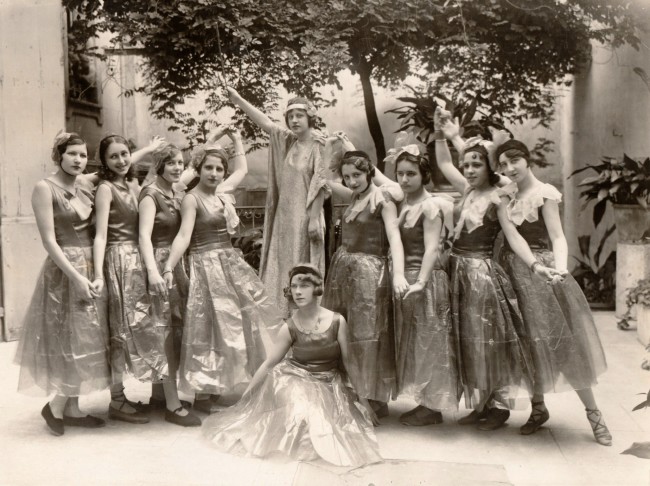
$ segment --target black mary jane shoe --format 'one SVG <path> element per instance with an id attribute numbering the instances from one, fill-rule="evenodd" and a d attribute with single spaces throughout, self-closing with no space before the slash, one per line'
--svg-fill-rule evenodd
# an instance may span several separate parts
<path id="1" fill-rule="evenodd" d="M 178 413 L 186 408 L 182 406 L 173 411 L 166 409 L 165 412 L 165 421 L 178 425 L 186 427 L 193 427 L 202 425 L 201 419 L 190 411 L 185 415 L 179 415 Z"/>
<path id="2" fill-rule="evenodd" d="M 477 429 L 484 431 L 491 431 L 495 430 L 504 426 L 510 415 L 510 411 L 505 409 L 489 408 L 488 410 L 487 419 L 483 422 L 479 423 Z"/>
<path id="3" fill-rule="evenodd" d="M 64 433 L 64 420 L 55 417 L 52 412 L 49 402 L 42 408 L 41 414 L 45 420 L 51 433 L 56 436 L 62 436 Z"/>
<path id="4" fill-rule="evenodd" d="M 71 417 L 64 415 L 63 418 L 63 422 L 65 426 L 74 426 L 88 428 L 100 428 L 105 426 L 106 422 L 102 419 L 91 415 L 87 415 L 83 417 Z"/>
<path id="5" fill-rule="evenodd" d="M 162 410 L 166 409 L 166 398 L 156 398 L 152 396 L 149 401 L 146 405 L 150 410 Z M 192 405 L 191 402 L 184 400 L 180 400 L 181 405 L 185 408 L 191 408 Z"/>

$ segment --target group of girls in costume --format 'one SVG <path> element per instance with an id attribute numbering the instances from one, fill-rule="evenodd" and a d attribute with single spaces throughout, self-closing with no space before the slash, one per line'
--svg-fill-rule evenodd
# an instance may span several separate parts
<path id="1" fill-rule="evenodd" d="M 80 413 L 78 396 L 111 387 L 108 418 L 133 423 L 148 423 L 147 408 L 165 408 L 165 421 L 184 426 L 199 426 L 201 421 L 178 396 L 178 388 L 195 395 L 194 409 L 210 413 L 216 410 L 216 397 L 244 388 L 264 359 L 263 332 L 271 334 L 281 324 L 259 278 L 229 242 L 238 222 L 232 192 L 248 173 L 240 134 L 229 127 L 214 134 L 214 141 L 226 134 L 233 140 L 234 156 L 214 145 L 201 146 L 191 162 L 199 183 L 181 199 L 177 189 L 184 167 L 181 151 L 159 139 L 146 149 L 154 158 L 149 184 L 141 189 L 133 177 L 133 158 L 126 139 L 115 134 L 101 140 L 98 151 L 99 175 L 82 175 L 87 162 L 87 144 L 76 134 L 63 133 L 56 137 L 52 157 L 58 168 L 55 174 L 38 183 L 33 194 L 33 206 L 42 240 L 48 255 L 27 313 L 17 359 L 21 366 L 19 389 L 27 391 L 35 385 L 54 397 L 41 411 L 52 434 L 63 435 L 66 426 L 101 427 L 106 423 L 100 418 Z M 143 382 L 162 385 L 162 397 L 154 394 L 148 406 L 127 400 L 122 383 L 125 372 Z"/>
<path id="2" fill-rule="evenodd" d="M 155 385 L 150 405 L 165 408 L 165 420 L 184 426 L 200 425 L 201 421 L 179 397 L 178 390 L 195 394 L 193 408 L 215 413 L 219 395 L 245 390 L 240 401 L 228 410 L 214 414 L 203 422 L 203 433 L 221 450 L 264 456 L 277 451 L 299 459 L 322 458 L 337 465 L 361 465 L 381 460 L 372 426 L 388 413 L 388 402 L 399 395 L 411 398 L 417 406 L 399 418 L 407 426 L 442 423 L 442 411 L 456 411 L 462 394 L 471 413 L 458 421 L 488 431 L 502 426 L 521 399 L 532 400 L 532 413 L 520 433 L 531 434 L 549 419 L 543 394 L 574 388 L 583 402 L 597 442 L 610 446 L 611 437 L 590 390 L 607 365 L 585 298 L 567 271 L 567 246 L 559 218 L 560 193 L 537 180 L 530 169 L 530 155 L 524 144 L 512 139 L 496 147 L 478 139 L 463 141 L 448 113 L 436 110 L 435 152 L 439 168 L 461 195 L 459 202 L 427 192 L 431 167 L 414 144 L 391 151 L 397 184 L 379 172 L 364 152 L 356 151 L 341 132 L 327 139 L 315 130 L 314 107 L 302 97 L 291 100 L 284 115 L 288 129 L 278 126 L 229 87 L 228 96 L 271 136 L 268 203 L 260 278 L 230 244 L 238 222 L 232 193 L 248 173 L 241 138 L 235 128 L 221 129 L 192 155 L 191 167 L 199 182 L 181 198 L 179 190 L 184 165 L 180 150 L 159 140 L 147 148 L 155 162 L 142 190 L 133 179 L 133 156 L 122 136 L 108 136 L 99 143 L 100 177 L 82 175 L 87 161 L 86 143 L 76 134 L 62 134 L 56 138 L 52 156 L 59 170 L 34 188 L 33 208 L 47 255 L 25 322 L 17 359 L 21 365 L 20 390 L 36 385 L 54 397 L 41 411 L 52 433 L 62 435 L 66 426 L 101 427 L 104 420 L 80 412 L 78 396 L 111 387 L 109 418 L 138 424 L 150 420 L 143 405 L 127 400 L 122 383 L 125 373 Z M 342 240 L 324 280 L 323 201 L 331 192 L 348 204 L 342 216 Z M 213 142 L 227 134 L 235 149 L 232 156 Z M 506 248 L 495 259 L 494 246 L 499 231 L 506 235 Z M 460 148 L 460 170 L 454 166 L 446 141 Z"/>

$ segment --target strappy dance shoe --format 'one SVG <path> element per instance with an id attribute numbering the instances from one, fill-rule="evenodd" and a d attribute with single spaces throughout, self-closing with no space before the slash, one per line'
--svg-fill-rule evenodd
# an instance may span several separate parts
<path id="1" fill-rule="evenodd" d="M 595 438 L 598 443 L 607 446 L 612 446 L 612 437 L 603 418 L 600 410 L 596 409 L 595 410 L 585 409 L 587 417 L 591 426 Z"/>
<path id="2" fill-rule="evenodd" d="M 550 415 L 544 401 L 532 402 L 532 409 L 530 417 L 524 425 L 520 427 L 520 435 L 530 435 L 536 432 L 543 424 L 549 420 Z"/>

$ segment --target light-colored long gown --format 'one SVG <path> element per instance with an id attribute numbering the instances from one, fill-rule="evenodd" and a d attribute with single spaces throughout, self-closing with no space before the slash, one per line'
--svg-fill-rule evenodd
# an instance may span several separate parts
<path id="1" fill-rule="evenodd" d="M 260 276 L 271 300 L 283 313 L 287 315 L 287 303 L 282 290 L 288 285 L 288 271 L 298 263 L 309 262 L 318 267 L 323 274 L 325 270 L 324 240 L 312 241 L 308 236 L 309 210 L 317 195 L 322 191 L 328 192 L 325 178 L 322 154 L 325 145 L 319 140 L 313 139 L 310 146 L 301 151 L 295 135 L 289 130 L 276 124 L 270 134 L 270 143 L 268 173 L 268 184 L 264 230 L 264 236 L 260 269 Z M 321 210 L 321 225 L 324 235 L 324 216 Z"/>

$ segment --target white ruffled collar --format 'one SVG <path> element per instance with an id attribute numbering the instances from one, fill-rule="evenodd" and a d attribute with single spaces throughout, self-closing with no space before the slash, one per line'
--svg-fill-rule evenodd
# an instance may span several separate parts
<path id="1" fill-rule="evenodd" d="M 386 184 L 378 187 L 371 183 L 367 193 L 360 197 L 354 194 L 353 200 L 346 210 L 344 216 L 345 222 L 349 223 L 353 221 L 367 208 L 369 208 L 370 213 L 374 214 L 379 206 L 387 201 L 401 201 L 404 197 L 400 187 L 396 184 Z"/>
<path id="2" fill-rule="evenodd" d="M 470 187 L 465 193 L 461 203 L 462 205 L 458 221 L 454 229 L 454 239 L 460 237 L 463 227 L 466 227 L 469 234 L 483 225 L 486 212 L 493 203 L 492 195 L 495 191 L 494 190 L 476 196 L 476 190 Z"/>
<path id="3" fill-rule="evenodd" d="M 423 213 L 427 218 L 434 219 L 440 212 L 447 235 L 451 233 L 453 226 L 453 198 L 444 195 L 436 196 L 425 191 L 425 198 L 417 203 L 410 205 L 402 204 L 401 210 L 398 219 L 398 224 L 406 228 L 414 228 Z"/>
<path id="4" fill-rule="evenodd" d="M 509 201 L 506 207 L 506 212 L 509 219 L 517 226 L 521 225 L 525 220 L 531 223 L 539 220 L 539 209 L 544 203 L 546 199 L 552 200 L 559 203 L 562 199 L 562 194 L 552 185 L 545 183 L 540 183 L 527 194 L 523 198 L 519 195 L 516 183 L 513 182 L 499 189 L 494 193 L 493 202 L 503 196 L 507 197 Z"/>

